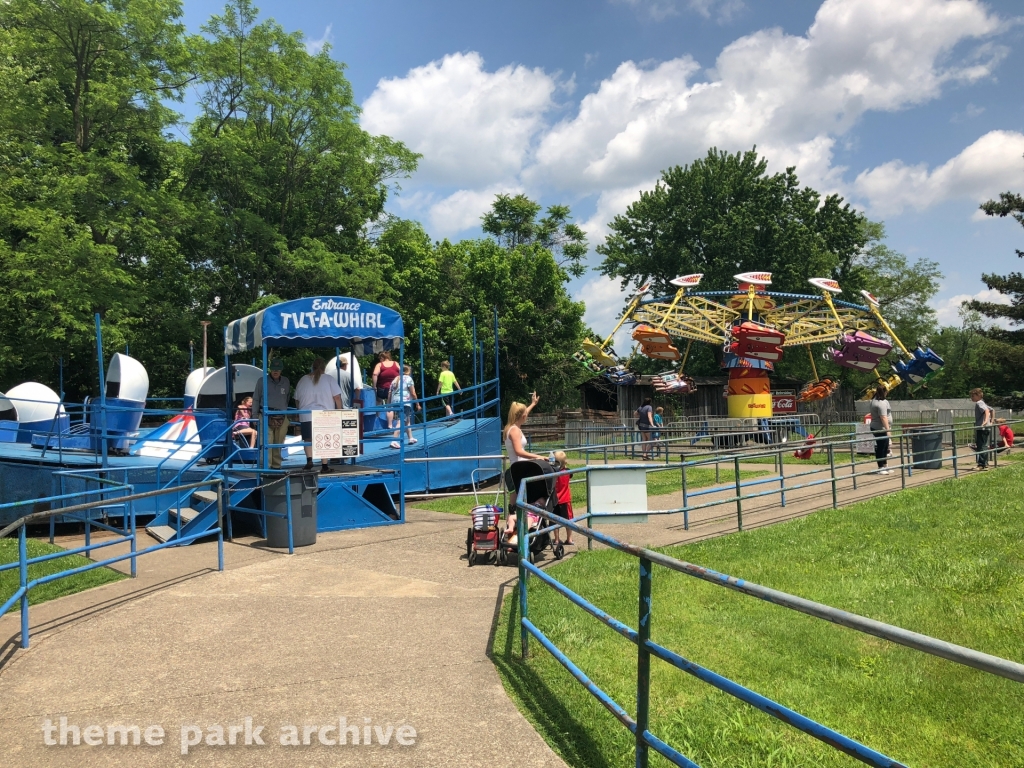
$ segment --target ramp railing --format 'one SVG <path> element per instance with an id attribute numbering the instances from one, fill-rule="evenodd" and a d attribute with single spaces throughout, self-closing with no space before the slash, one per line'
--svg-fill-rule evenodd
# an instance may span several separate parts
<path id="1" fill-rule="evenodd" d="M 0 540 L 16 531 L 18 536 L 18 561 L 0 565 L 0 572 L 18 568 L 19 583 L 13 594 L 0 607 L 0 617 L 19 602 L 21 614 L 21 648 L 29 648 L 29 594 L 31 590 L 47 583 L 127 560 L 131 562 L 130 573 L 133 578 L 137 575 L 137 558 L 162 549 L 187 544 L 199 538 L 217 534 L 217 569 L 223 572 L 223 513 L 220 488 L 222 482 L 218 477 L 181 487 L 180 491 L 213 488 L 217 495 L 218 524 L 216 529 L 139 549 L 135 510 L 135 501 L 166 493 L 163 489 L 133 494 L 132 485 L 105 484 L 100 488 L 40 499 L 2 504 L 0 509 L 18 508 L 43 502 L 60 504 L 99 495 L 99 498 L 28 514 L 0 530 Z M 27 550 L 27 525 L 52 519 L 56 516 L 81 520 L 89 528 L 94 527 L 113 533 L 113 537 L 94 543 L 88 540 L 84 546 L 29 558 Z M 89 555 L 93 551 L 120 544 L 129 544 L 129 552 L 54 573 L 29 579 L 29 566 L 72 555 Z M 97 508 L 120 509 L 121 528 L 91 518 L 88 513 Z M 106 494 L 127 492 L 109 499 Z"/>
<path id="2" fill-rule="evenodd" d="M 697 764 L 650 731 L 651 659 L 658 659 L 868 765 L 889 768 L 902 767 L 902 763 L 704 667 L 651 640 L 654 607 L 652 601 L 652 580 L 655 565 L 795 611 L 1017 682 L 1024 683 L 1024 665 L 930 637 L 731 576 L 622 541 L 579 524 L 579 517 L 572 521 L 555 515 L 546 509 L 523 501 L 526 497 L 526 478 L 518 488 L 517 519 L 519 558 L 519 582 L 520 640 L 523 659 L 529 658 L 529 641 L 532 636 L 634 736 L 637 768 L 647 768 L 651 748 L 678 767 L 699 768 Z M 535 577 L 637 647 L 636 709 L 633 715 L 598 686 L 529 619 L 529 586 Z M 561 527 L 639 559 L 637 629 L 599 608 L 529 561 L 530 539 Z M 528 511 L 547 520 L 550 525 L 531 532 L 527 528 Z M 538 481 L 560 476 L 591 472 L 591 468 L 583 468 L 532 479 Z"/>

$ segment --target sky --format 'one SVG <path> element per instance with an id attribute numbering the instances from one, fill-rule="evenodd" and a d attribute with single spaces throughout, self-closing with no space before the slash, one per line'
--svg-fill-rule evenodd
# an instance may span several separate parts
<path id="1" fill-rule="evenodd" d="M 871 219 L 885 222 L 888 245 L 909 257 L 937 260 L 945 277 L 934 304 L 943 323 L 957 323 L 959 303 L 972 296 L 1006 302 L 985 288 L 980 275 L 1022 270 L 1014 248 L 1024 249 L 1024 232 L 1014 220 L 985 217 L 977 205 L 1005 191 L 1024 192 L 1024 5 L 1018 0 L 771 0 L 518 0 L 514 3 L 485 0 L 257 0 L 262 15 L 304 34 L 310 51 L 329 44 L 332 57 L 346 64 L 366 130 L 401 140 L 423 156 L 417 171 L 388 206 L 396 215 L 421 221 L 434 239 L 480 236 L 479 219 L 498 193 L 524 193 L 545 205 L 567 203 L 594 247 L 603 241 L 609 221 L 654 184 L 661 170 L 701 158 L 711 146 L 736 153 L 756 146 L 774 171 L 793 165 L 802 184 L 842 196 Z M 569 285 L 575 298 L 587 301 L 586 321 L 597 331 L 609 330 L 625 299 L 619 285 L 592 271 Z M 185 0 L 186 23 L 193 31 L 221 7 L 221 3 Z"/>

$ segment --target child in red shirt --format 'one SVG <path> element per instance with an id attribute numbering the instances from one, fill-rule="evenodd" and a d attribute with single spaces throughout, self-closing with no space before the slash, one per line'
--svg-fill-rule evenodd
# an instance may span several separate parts
<path id="1" fill-rule="evenodd" d="M 570 475 L 562 475 L 556 478 L 555 487 L 556 505 L 554 509 L 554 514 L 565 519 L 573 519 L 573 514 L 570 481 Z M 555 463 L 555 471 L 560 472 L 566 470 L 567 466 L 566 454 L 562 451 L 554 452 Z M 573 545 L 572 533 L 569 529 L 566 534 L 566 545 Z M 554 533 L 555 541 L 559 541 L 559 533 L 557 529 Z"/>
<path id="2" fill-rule="evenodd" d="M 1008 450 L 1013 447 L 1015 435 L 1004 419 L 997 419 L 999 435 L 999 444 L 998 451 Z"/>

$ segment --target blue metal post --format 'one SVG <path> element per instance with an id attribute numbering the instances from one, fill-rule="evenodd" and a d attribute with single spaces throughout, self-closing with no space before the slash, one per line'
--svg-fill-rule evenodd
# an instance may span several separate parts
<path id="1" fill-rule="evenodd" d="M 399 397 L 399 439 L 400 451 L 398 468 L 399 472 L 399 483 L 400 521 L 404 523 L 405 519 L 404 476 L 404 466 L 406 439 L 404 428 L 404 386 L 400 378 Z M 399 359 L 399 376 L 404 378 L 404 337 L 400 340 Z"/>
<path id="2" fill-rule="evenodd" d="M 218 521 L 218 571 L 224 571 L 224 526 L 223 503 L 223 497 L 224 489 L 222 481 L 218 481 L 215 486 L 217 497 Z"/>
<path id="3" fill-rule="evenodd" d="M 63 384 L 63 372 L 64 374 L 63 358 L 64 357 L 60 356 L 58 361 L 59 371 L 59 391 L 60 399 L 63 401 L 65 394 Z"/>
<path id="4" fill-rule="evenodd" d="M 501 402 L 499 356 L 499 322 L 497 308 L 496 306 L 493 311 L 494 319 L 494 352 L 495 374 L 496 404 L 497 414 L 500 420 L 501 414 Z"/>
<path id="5" fill-rule="evenodd" d="M 130 514 L 130 549 L 132 556 L 130 559 L 130 574 L 132 578 L 137 577 L 137 557 L 135 556 L 137 551 L 137 531 L 135 511 L 135 507 L 134 502 L 128 502 L 129 509 L 125 511 Z M 131 495 L 132 491 L 131 489 L 128 494 Z"/>
<path id="6" fill-rule="evenodd" d="M 233 389 L 233 373 L 228 351 L 228 326 L 223 326 L 225 386 L 226 400 L 225 407 L 228 426 L 232 424 L 234 420 Z M 228 429 L 225 436 L 224 457 L 226 459 L 233 449 L 233 430 Z"/>
<path id="7" fill-rule="evenodd" d="M 266 342 L 262 343 L 262 396 L 260 412 L 260 435 L 263 448 L 260 453 L 260 468 L 266 471 L 269 467 L 269 460 L 270 442 L 268 409 L 269 397 L 268 352 Z"/>
<path id="8" fill-rule="evenodd" d="M 635 768 L 648 768 L 648 747 L 644 734 L 649 728 L 650 666 L 650 652 L 647 646 L 651 633 L 651 596 L 652 562 L 642 557 L 639 564 L 639 607 L 637 691 L 636 744 Z"/>
<path id="9" fill-rule="evenodd" d="M 522 659 L 526 660 L 529 655 L 529 633 L 525 623 L 528 619 L 528 611 L 527 588 L 528 572 L 524 564 L 527 560 L 529 552 L 527 538 L 528 527 L 526 523 L 528 514 L 527 510 L 517 506 L 514 510 L 517 518 L 517 533 L 518 555 L 520 618 Z M 517 499 L 517 504 L 525 493 L 525 481 L 522 481 L 518 490 Z"/>
<path id="10" fill-rule="evenodd" d="M 682 500 L 684 523 L 684 530 L 689 530 L 688 509 L 688 486 L 686 472 L 686 460 L 685 455 L 681 455 L 681 459 L 682 467 L 681 471 L 682 477 Z"/>
<path id="11" fill-rule="evenodd" d="M 739 456 L 734 458 L 736 506 L 738 531 L 743 532 L 742 507 L 741 476 L 739 462 Z"/>
<path id="12" fill-rule="evenodd" d="M 107 428 L 104 361 L 102 339 L 101 319 L 99 313 L 95 313 L 94 317 L 96 332 L 96 337 L 98 361 L 100 394 L 100 432 L 101 466 L 105 468 L 108 462 L 108 451 L 106 438 Z"/>
<path id="13" fill-rule="evenodd" d="M 28 613 L 29 603 L 27 586 L 28 582 L 27 569 L 27 547 L 25 526 L 23 523 L 19 529 L 19 582 L 20 588 L 23 592 L 20 602 L 21 618 L 21 646 L 24 650 L 29 647 L 29 624 Z"/>
<path id="14" fill-rule="evenodd" d="M 419 349 L 420 371 L 420 398 L 424 399 L 427 397 L 425 385 L 424 339 L 423 336 L 423 324 L 421 320 L 419 324 Z M 425 444 L 426 432 L 425 426 L 427 419 L 427 406 L 424 402 L 423 418 L 424 424 L 424 442 Z"/>
<path id="15" fill-rule="evenodd" d="M 194 369 L 194 342 L 190 339 L 190 374 Z"/>
<path id="16" fill-rule="evenodd" d="M 472 347 L 474 387 L 474 430 L 478 429 L 478 423 L 480 399 L 479 380 L 478 376 L 477 341 L 477 321 L 474 315 L 472 327 L 473 334 L 472 341 Z"/>
<path id="17" fill-rule="evenodd" d="M 286 506 L 289 554 L 294 554 L 293 531 L 293 518 L 290 488 L 291 480 L 291 475 L 285 475 Z"/>

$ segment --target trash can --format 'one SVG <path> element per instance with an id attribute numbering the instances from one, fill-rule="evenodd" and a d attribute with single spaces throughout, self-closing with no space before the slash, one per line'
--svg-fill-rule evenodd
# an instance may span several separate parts
<path id="1" fill-rule="evenodd" d="M 263 489 L 265 510 L 286 516 L 288 503 L 287 494 L 290 485 L 293 539 L 293 545 L 297 547 L 315 544 L 317 537 L 317 508 L 318 476 L 315 472 L 291 473 L 289 480 L 276 483 Z M 288 524 L 287 517 L 268 516 L 266 517 L 267 539 L 267 546 L 277 548 L 288 548 Z"/>
<path id="2" fill-rule="evenodd" d="M 941 469 L 943 461 L 942 456 L 942 440 L 943 436 L 941 425 L 904 425 L 904 430 L 910 437 L 913 469 Z"/>

